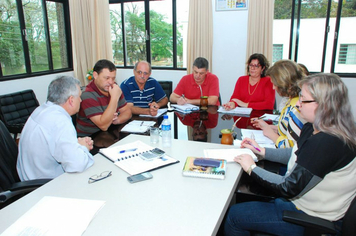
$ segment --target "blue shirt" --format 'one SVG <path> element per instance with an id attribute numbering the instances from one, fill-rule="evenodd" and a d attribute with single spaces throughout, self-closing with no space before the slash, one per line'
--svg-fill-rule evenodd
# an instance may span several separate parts
<path id="1" fill-rule="evenodd" d="M 35 110 L 28 119 L 22 131 L 19 146 L 19 150 L 17 164 L 17 170 L 21 180 L 27 180 L 47 178 L 54 178 L 66 172 L 81 172 L 93 165 L 94 160 L 88 149 L 78 143 L 77 134 L 70 116 L 64 108 L 51 102 L 46 102 Z"/>
<path id="2" fill-rule="evenodd" d="M 128 79 L 122 82 L 120 87 L 124 95 L 127 102 L 129 103 L 133 103 L 134 105 L 135 106 L 143 108 L 148 108 L 149 106 L 148 104 L 154 101 L 157 102 L 161 101 L 162 99 L 166 97 L 166 95 L 161 86 L 154 78 L 150 77 L 148 79 L 146 82 L 143 90 L 140 90 L 135 80 L 135 79 L 134 75 Z"/>

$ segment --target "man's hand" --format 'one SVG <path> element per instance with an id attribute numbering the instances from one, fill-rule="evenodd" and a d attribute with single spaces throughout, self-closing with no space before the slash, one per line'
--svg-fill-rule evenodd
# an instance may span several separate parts
<path id="1" fill-rule="evenodd" d="M 186 101 L 185 97 L 181 96 L 177 101 L 178 106 L 179 105 L 183 105 L 187 103 L 187 99 Z"/>
<path id="2" fill-rule="evenodd" d="M 115 83 L 115 84 L 112 85 L 112 87 L 109 87 L 109 93 L 111 97 L 111 99 L 114 99 L 118 101 L 121 96 L 122 92 L 121 88 L 120 87 L 120 86 Z"/>
<path id="3" fill-rule="evenodd" d="M 78 139 L 78 143 L 81 145 L 86 147 L 89 151 L 93 149 L 93 144 L 94 144 L 93 140 L 89 137 L 79 137 Z"/>
<path id="4" fill-rule="evenodd" d="M 151 102 L 153 103 L 149 103 L 149 114 L 152 116 L 156 116 L 158 112 L 159 107 L 157 103 L 155 102 Z"/>

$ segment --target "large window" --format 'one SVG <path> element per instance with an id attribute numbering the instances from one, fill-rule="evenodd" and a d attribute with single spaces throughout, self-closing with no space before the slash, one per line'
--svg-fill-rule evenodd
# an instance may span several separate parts
<path id="1" fill-rule="evenodd" d="M 150 62 L 154 68 L 168 68 L 177 69 L 186 67 L 186 60 L 185 49 L 186 41 L 189 0 L 143 0 L 139 1 L 135 0 L 110 0 L 110 5 L 111 33 L 114 59 L 115 64 L 120 67 L 130 67 L 140 60 L 146 60 Z"/>
<path id="2" fill-rule="evenodd" d="M 0 80 L 16 78 L 21 78 L 30 76 L 47 74 L 70 69 L 72 64 L 71 59 L 70 31 L 69 22 L 69 15 L 68 0 L 1 0 L 0 9 L 0 14 L 1 18 L 0 25 Z"/>
<path id="3" fill-rule="evenodd" d="M 275 0 L 274 32 L 273 33 L 273 44 L 284 45 L 283 58 L 287 58 L 306 65 L 309 71 L 314 72 L 326 72 L 337 73 L 343 76 L 350 76 L 354 77 L 356 74 L 356 64 L 354 58 L 356 39 L 356 35 L 352 30 L 356 24 L 356 0 Z"/>

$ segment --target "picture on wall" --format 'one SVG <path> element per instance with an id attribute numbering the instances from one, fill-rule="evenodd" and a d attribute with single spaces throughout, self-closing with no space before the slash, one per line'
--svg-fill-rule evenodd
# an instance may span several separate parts
<path id="1" fill-rule="evenodd" d="M 237 10 L 247 10 L 248 4 L 248 0 L 216 0 L 216 11 L 220 11 Z"/>

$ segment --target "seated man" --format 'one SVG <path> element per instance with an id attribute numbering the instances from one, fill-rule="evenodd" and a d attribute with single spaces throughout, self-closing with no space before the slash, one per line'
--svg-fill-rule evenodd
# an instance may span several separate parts
<path id="1" fill-rule="evenodd" d="M 123 94 L 119 86 L 115 83 L 116 73 L 116 67 L 111 61 L 103 59 L 98 61 L 93 68 L 93 74 L 94 80 L 88 84 L 81 97 L 82 101 L 77 120 L 77 130 L 78 136 L 82 136 L 91 135 L 101 130 L 105 131 L 109 128 L 111 124 L 120 124 L 125 122 L 130 119 L 132 115 L 130 107 L 127 104 Z"/>
<path id="2" fill-rule="evenodd" d="M 213 74 L 208 71 L 208 62 L 205 58 L 199 57 L 194 60 L 193 66 L 193 73 L 185 76 L 181 79 L 176 88 L 170 97 L 170 102 L 180 104 L 178 105 L 183 105 L 187 103 L 195 105 L 200 105 L 200 96 L 208 96 L 208 105 L 220 105 L 218 100 L 219 94 L 219 81 L 216 75 Z"/>
<path id="3" fill-rule="evenodd" d="M 54 178 L 65 172 L 82 172 L 94 164 L 93 156 L 89 152 L 93 147 L 93 142 L 90 137 L 78 138 L 70 116 L 77 113 L 80 107 L 81 97 L 80 82 L 75 78 L 68 76 L 61 76 L 51 82 L 48 88 L 47 102 L 35 109 L 35 110 L 28 119 L 22 131 L 19 146 L 19 150 L 17 164 L 17 171 L 21 180 L 27 180 L 49 178 Z"/>
<path id="4" fill-rule="evenodd" d="M 133 71 L 135 75 L 122 82 L 121 87 L 123 93 L 127 102 L 131 107 L 132 114 L 142 114 L 154 116 L 156 115 L 159 108 L 167 105 L 168 101 L 166 95 L 161 86 L 154 78 L 150 77 L 151 73 L 151 64 L 145 61 L 140 61 L 135 64 Z"/>

